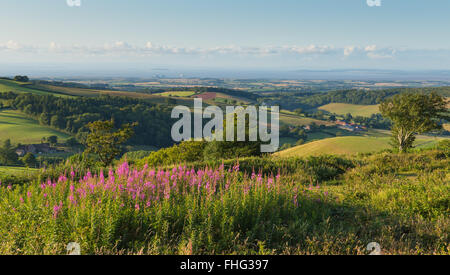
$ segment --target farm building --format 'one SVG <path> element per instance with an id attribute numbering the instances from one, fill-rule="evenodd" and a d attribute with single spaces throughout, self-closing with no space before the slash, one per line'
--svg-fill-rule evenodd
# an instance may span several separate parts
<path id="1" fill-rule="evenodd" d="M 28 153 L 36 154 L 43 153 L 56 153 L 57 151 L 56 149 L 51 147 L 48 143 L 43 143 L 41 144 L 35 144 L 23 145 L 19 146 L 16 150 L 16 153 L 20 158 Z"/>

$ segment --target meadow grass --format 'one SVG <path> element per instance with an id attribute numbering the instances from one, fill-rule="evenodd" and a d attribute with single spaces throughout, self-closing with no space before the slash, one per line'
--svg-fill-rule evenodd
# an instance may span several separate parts
<path id="1" fill-rule="evenodd" d="M 54 135 L 58 137 L 59 141 L 63 141 L 70 137 L 70 135 L 61 132 L 53 129 L 49 127 L 40 125 L 37 121 L 27 117 L 27 116 L 20 112 L 15 110 L 0 110 L 0 142 L 9 139 L 15 144 L 19 143 L 26 144 L 33 144 L 40 143 L 42 138 Z"/>
<path id="2" fill-rule="evenodd" d="M 4 182 L 0 188 L 0 254 L 65 254 L 67 242 L 80 242 L 82 254 L 358 254 L 368 254 L 365 248 L 369 242 L 380 242 L 383 254 L 450 254 L 449 237 L 450 222 L 449 207 L 449 164 L 448 151 L 427 151 L 421 153 L 397 155 L 385 153 L 349 160 L 336 157 L 283 160 L 268 158 L 252 158 L 232 165 L 222 164 L 214 168 L 181 166 L 157 169 L 148 167 L 134 168 L 123 162 L 113 170 L 95 173 L 67 169 L 54 179 L 43 176 L 25 185 L 10 185 Z M 291 166 L 285 173 L 265 173 L 257 168 L 248 174 L 249 167 L 282 167 L 280 160 Z M 308 175 L 311 171 L 319 176 L 324 174 L 323 165 L 341 167 L 325 178 L 321 177 L 312 180 Z"/>
<path id="3" fill-rule="evenodd" d="M 275 154 L 275 156 L 284 157 L 294 157 L 315 156 L 325 154 L 348 155 L 352 155 L 360 153 L 372 153 L 391 148 L 389 137 L 375 137 L 367 136 L 369 137 L 357 136 L 347 136 L 343 137 L 326 138 L 284 150 Z M 421 137 L 417 139 L 414 145 L 418 148 L 430 148 L 436 145 L 442 138 Z"/>
<path id="4" fill-rule="evenodd" d="M 196 92 L 192 91 L 167 91 L 169 92 L 164 92 L 157 95 L 165 96 L 169 96 L 184 97 L 188 97 L 192 96 L 196 94 Z"/>
<path id="5" fill-rule="evenodd" d="M 40 87 L 35 86 L 31 83 L 24 83 L 11 80 L 1 79 L 0 80 L 0 93 L 7 92 L 25 93 L 29 93 L 41 95 L 53 95 L 55 96 L 68 97 L 62 93 L 57 93 L 54 91 L 38 88 Z"/>
<path id="6" fill-rule="evenodd" d="M 30 175 L 35 174 L 39 172 L 39 169 L 30 168 L 22 167 L 4 166 L 0 166 L 0 175 Z"/>
<path id="7" fill-rule="evenodd" d="M 334 113 L 340 115 L 345 115 L 349 113 L 353 116 L 356 116 L 369 117 L 373 114 L 379 113 L 379 105 L 358 105 L 354 104 L 338 103 L 329 103 L 331 104 L 324 105 L 318 108 L 318 109 L 328 111 L 326 112 Z"/>
<path id="8" fill-rule="evenodd" d="M 321 125 L 330 126 L 334 125 L 334 123 L 327 121 L 310 118 L 305 117 L 301 117 L 297 115 L 293 115 L 285 113 L 280 113 L 280 123 L 283 124 L 291 125 L 296 126 L 301 126 L 312 125 L 310 124 L 314 123 L 317 125 Z"/>

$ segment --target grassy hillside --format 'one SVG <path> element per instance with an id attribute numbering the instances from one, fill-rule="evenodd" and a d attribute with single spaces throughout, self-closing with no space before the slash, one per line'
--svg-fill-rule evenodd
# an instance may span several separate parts
<path id="1" fill-rule="evenodd" d="M 320 107 L 319 108 L 319 109 L 324 110 L 328 112 L 343 115 L 350 113 L 353 116 L 358 116 L 369 117 L 373 114 L 379 113 L 379 105 L 357 105 L 353 104 L 337 103 L 329 103 L 331 104 L 324 105 Z"/>
<path id="2" fill-rule="evenodd" d="M 0 166 L 0 177 L 2 176 L 9 175 L 13 175 L 17 176 L 22 175 L 33 175 L 39 172 L 39 169 L 30 168 L 20 167 L 14 167 L 4 166 Z"/>
<path id="3" fill-rule="evenodd" d="M 0 231 L 1 239 L 0 254 L 66 254 L 67 243 L 76 242 L 80 244 L 82 254 L 169 254 L 192 255 L 232 254 L 255 255 L 280 254 L 368 254 L 367 244 L 374 241 L 380 244 L 382 254 L 450 254 L 449 235 L 448 195 L 450 191 L 448 152 L 435 150 L 418 153 L 402 154 L 387 153 L 349 158 L 331 156 L 300 158 L 250 158 L 224 163 L 217 159 L 217 166 L 177 166 L 154 171 L 154 167 L 136 167 L 123 163 L 109 173 L 107 180 L 95 170 L 80 170 L 74 175 L 67 174 L 71 166 L 60 167 L 59 171 L 50 169 L 40 172 L 40 179 L 30 180 L 19 185 L 6 182 L 0 188 Z M 45 184 L 50 176 L 55 184 Z M 134 188 L 121 188 L 128 183 Z"/>
<path id="4" fill-rule="evenodd" d="M 46 89 L 43 87 L 36 86 L 31 83 L 24 83 L 11 80 L 4 79 L 0 79 L 0 93 L 5 92 L 26 93 L 30 93 L 42 95 L 46 95 L 51 94 L 57 96 L 66 97 L 71 95 L 69 94 L 65 94 L 64 92 L 57 90 Z"/>
<path id="5" fill-rule="evenodd" d="M 25 144 L 36 143 L 40 143 L 42 137 L 47 137 L 53 135 L 58 136 L 59 140 L 63 141 L 70 136 L 66 134 L 45 126 L 40 125 L 37 121 L 26 117 L 23 113 L 13 110 L 2 110 L 0 113 L 0 142 L 1 142 L 9 138 L 14 144 L 21 143 Z"/>
<path id="6" fill-rule="evenodd" d="M 289 125 L 298 126 L 305 126 L 314 123 L 318 125 L 322 125 L 329 126 L 334 125 L 334 123 L 327 121 L 319 120 L 311 118 L 303 117 L 301 117 L 297 115 L 293 115 L 288 113 L 280 112 L 280 123 Z"/>
<path id="7" fill-rule="evenodd" d="M 157 95 L 159 95 L 163 96 L 180 97 L 189 97 L 194 95 L 196 93 L 193 91 L 171 91 L 167 92 L 164 92 Z"/>
<path id="8" fill-rule="evenodd" d="M 23 92 L 27 93 L 31 93 L 45 95 L 49 93 L 47 92 L 36 89 L 31 88 L 29 83 L 22 83 L 10 80 L 0 79 L 0 92 L 12 92 L 23 93 Z"/>
<path id="9" fill-rule="evenodd" d="M 346 137 L 340 137 L 323 139 L 295 147 L 276 153 L 275 156 L 286 157 L 297 157 L 312 156 L 326 154 L 349 155 L 360 153 L 365 153 L 376 152 L 390 148 L 390 137 L 370 137 L 348 136 Z M 434 145 L 439 139 L 420 137 L 416 142 L 416 147 L 429 147 Z"/>

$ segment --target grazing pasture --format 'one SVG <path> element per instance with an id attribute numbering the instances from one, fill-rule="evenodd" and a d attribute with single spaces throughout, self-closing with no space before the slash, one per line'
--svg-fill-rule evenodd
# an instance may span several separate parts
<path id="1" fill-rule="evenodd" d="M 357 105 L 353 104 L 337 103 L 329 103 L 331 104 L 324 105 L 318 108 L 322 110 L 340 115 L 345 115 L 349 113 L 353 116 L 355 117 L 356 116 L 369 117 L 373 114 L 379 113 L 379 105 Z"/>
<path id="2" fill-rule="evenodd" d="M 350 136 L 343 137 L 327 138 L 290 148 L 274 154 L 275 156 L 284 157 L 296 157 L 315 156 L 325 154 L 348 155 L 353 155 L 359 153 L 372 153 L 391 148 L 390 143 L 390 137 L 372 137 Z M 414 145 L 419 148 L 423 148 L 430 147 L 436 144 L 440 139 L 420 136 Z"/>
<path id="3" fill-rule="evenodd" d="M 320 120 L 312 118 L 305 117 L 301 117 L 297 115 L 293 115 L 285 113 L 280 113 L 280 123 L 283 124 L 291 125 L 296 126 L 303 126 L 312 125 L 310 124 L 314 123 L 317 125 L 321 125 L 330 126 L 334 125 L 334 123 L 328 121 Z"/>
<path id="4" fill-rule="evenodd" d="M 158 95 L 162 96 L 179 97 L 188 97 L 192 96 L 196 94 L 194 91 L 167 91 L 169 92 L 165 92 L 157 94 Z"/>
<path id="5" fill-rule="evenodd" d="M 0 142 L 9 139 L 15 144 L 20 143 L 25 144 L 29 144 L 40 143 L 42 138 L 54 135 L 57 136 L 60 141 L 63 141 L 70 137 L 70 135 L 64 133 L 56 130 L 49 127 L 40 125 L 36 120 L 29 118 L 24 114 L 18 111 L 14 110 L 2 110 L 0 113 Z"/>

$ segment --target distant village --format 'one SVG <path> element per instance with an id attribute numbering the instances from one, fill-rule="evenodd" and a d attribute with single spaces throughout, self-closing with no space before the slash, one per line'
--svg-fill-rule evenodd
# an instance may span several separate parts
<path id="1" fill-rule="evenodd" d="M 25 156 L 27 153 L 38 154 L 43 154 L 63 152 L 59 150 L 58 150 L 50 145 L 49 143 L 40 143 L 42 144 L 37 144 L 19 145 L 15 151 L 18 156 L 21 157 Z"/>
<path id="2" fill-rule="evenodd" d="M 367 127 L 363 126 L 353 123 L 349 123 L 344 121 L 339 120 L 335 122 L 338 126 L 338 128 L 349 131 L 354 132 L 364 131 L 367 130 Z"/>

